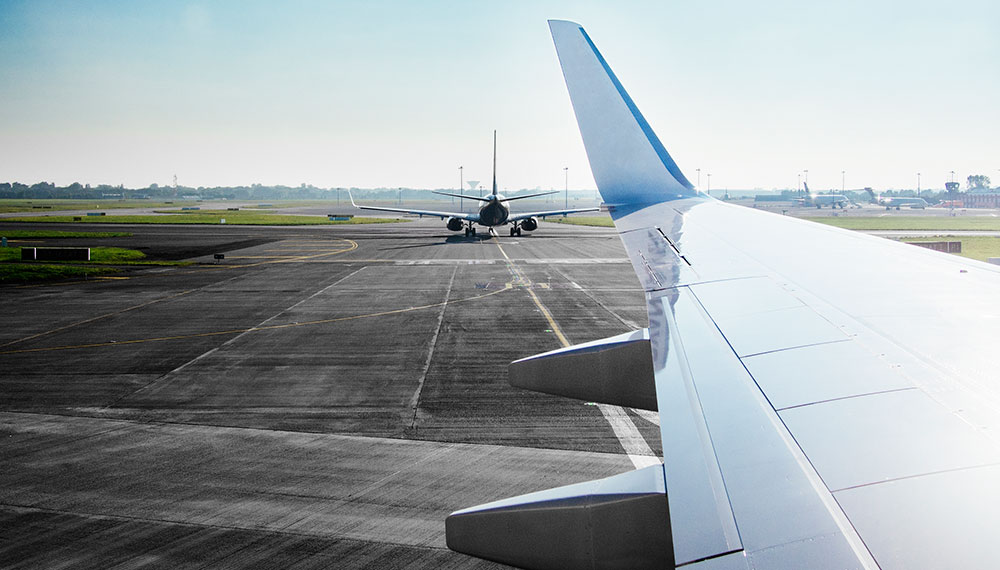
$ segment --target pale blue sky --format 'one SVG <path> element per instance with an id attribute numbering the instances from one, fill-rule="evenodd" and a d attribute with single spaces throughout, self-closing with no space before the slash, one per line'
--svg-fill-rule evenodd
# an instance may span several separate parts
<path id="1" fill-rule="evenodd" d="M 1000 4 L 986 0 L 819 2 L 788 2 L 549 2 L 369 1 L 343 2 L 0 2 L 0 181 L 143 185 L 170 184 L 175 172 L 181 184 L 196 186 L 251 184 L 441 188 L 458 186 L 458 165 L 465 166 L 465 179 L 489 180 L 492 129 L 499 130 L 499 184 L 505 188 L 562 187 L 564 165 L 572 188 L 594 187 L 546 23 L 547 18 L 571 19 L 583 25 L 685 174 L 715 188 L 795 187 L 798 173 L 807 168 L 813 189 L 839 188 L 844 169 L 848 187 L 911 188 L 922 171 L 921 187 L 941 188 L 953 169 L 958 179 L 979 172 L 1000 181 Z"/>

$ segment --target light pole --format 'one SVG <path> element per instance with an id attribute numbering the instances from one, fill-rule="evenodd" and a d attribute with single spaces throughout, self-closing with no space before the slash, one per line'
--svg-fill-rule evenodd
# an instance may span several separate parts
<path id="1" fill-rule="evenodd" d="M 917 182 L 918 180 L 917 187 L 917 196 L 919 197 L 921 186 L 921 182 L 920 177 L 921 179 L 921 174 L 919 171 L 917 174 Z"/>
<path id="2" fill-rule="evenodd" d="M 459 166 L 460 180 L 459 191 L 460 195 L 464 195 L 463 186 L 464 186 L 463 181 L 464 183 L 463 176 L 463 166 Z M 460 197 L 460 212 L 464 212 L 463 206 L 464 202 L 464 199 Z"/>
<path id="3" fill-rule="evenodd" d="M 564 167 L 565 189 L 565 209 L 568 209 L 568 167 Z"/>
<path id="4" fill-rule="evenodd" d="M 711 193 L 710 195 L 711 186 L 711 173 L 707 173 L 707 192 L 710 197 Z"/>
<path id="5" fill-rule="evenodd" d="M 842 194 L 844 194 L 845 190 L 845 172 L 846 171 L 842 170 Z"/>
<path id="6" fill-rule="evenodd" d="M 697 176 L 697 186 L 700 191 L 700 176 L 701 170 L 699 167 L 697 170 L 696 168 Z"/>
<path id="7" fill-rule="evenodd" d="M 797 193 L 800 194 L 802 193 L 801 173 L 797 173 Z"/>
<path id="8" fill-rule="evenodd" d="M 951 171 L 950 172 L 951 176 L 950 180 L 953 184 L 954 182 L 954 177 L 955 171 L 953 170 Z"/>

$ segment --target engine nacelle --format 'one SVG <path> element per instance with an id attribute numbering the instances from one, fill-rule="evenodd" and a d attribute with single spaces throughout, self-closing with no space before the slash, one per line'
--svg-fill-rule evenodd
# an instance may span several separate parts
<path id="1" fill-rule="evenodd" d="M 459 231 L 463 229 L 464 225 L 463 220 L 456 218 L 448 218 L 447 224 L 447 228 L 452 231 Z"/>
<path id="2" fill-rule="evenodd" d="M 533 231 L 537 229 L 538 223 L 536 219 L 532 218 L 526 218 L 520 222 L 520 226 L 523 230 L 528 231 Z"/>

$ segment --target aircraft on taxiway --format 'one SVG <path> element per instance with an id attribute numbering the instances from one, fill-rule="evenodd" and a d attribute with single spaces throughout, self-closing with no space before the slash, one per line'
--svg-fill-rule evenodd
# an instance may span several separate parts
<path id="1" fill-rule="evenodd" d="M 480 197 L 436 191 L 432 193 L 448 196 L 480 201 L 484 203 L 477 213 L 459 213 L 412 209 L 357 205 L 350 194 L 352 205 L 361 209 L 397 212 L 440 217 L 447 220 L 447 229 L 454 231 L 465 230 L 465 236 L 476 234 L 475 224 L 488 227 L 492 231 L 493 227 L 510 224 L 510 236 L 520 236 L 522 230 L 530 232 L 538 228 L 537 219 L 579 212 L 598 211 L 597 207 L 522 213 L 512 215 L 508 205 L 510 201 L 548 195 L 558 193 L 554 191 L 510 197 L 505 197 L 498 193 L 496 179 L 496 131 L 494 132 L 493 175 L 492 193 L 488 196 Z"/>

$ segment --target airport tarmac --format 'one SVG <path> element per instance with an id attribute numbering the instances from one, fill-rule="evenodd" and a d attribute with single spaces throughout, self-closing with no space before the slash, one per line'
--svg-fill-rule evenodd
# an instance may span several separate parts
<path id="1" fill-rule="evenodd" d="M 514 495 L 612 475 L 655 461 L 661 450 L 655 415 L 513 389 L 507 383 L 506 366 L 512 360 L 561 346 L 610 336 L 646 325 L 645 303 L 636 278 L 614 230 L 542 223 L 538 231 L 517 238 L 455 235 L 435 219 L 393 224 L 307 227 L 71 225 L 74 230 L 128 230 L 135 235 L 92 243 L 142 249 L 152 258 L 198 260 L 193 266 L 131 268 L 113 278 L 1 287 L 0 371 L 0 561 L 11 568 L 248 567 L 303 568 L 490 568 L 499 566 L 451 552 L 444 545 L 444 518 L 453 510 Z"/>

